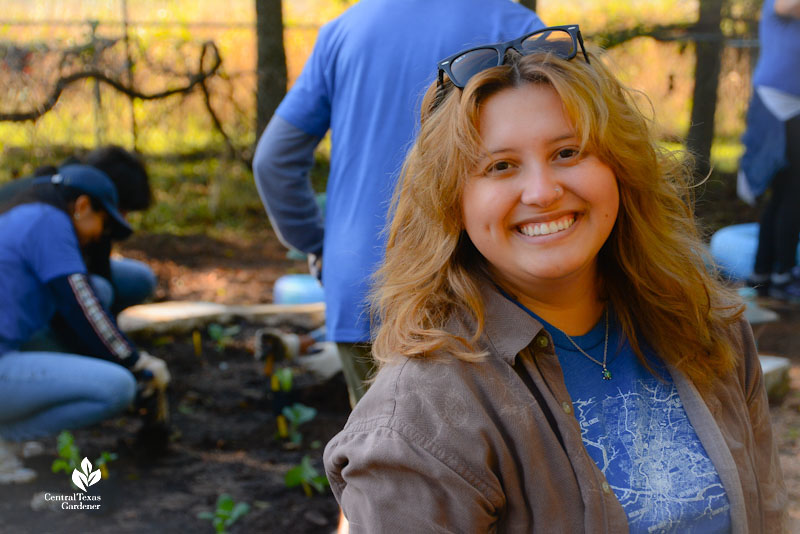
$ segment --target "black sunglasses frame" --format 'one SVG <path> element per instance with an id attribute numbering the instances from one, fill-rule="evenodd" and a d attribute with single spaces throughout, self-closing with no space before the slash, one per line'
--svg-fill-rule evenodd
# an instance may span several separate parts
<path id="1" fill-rule="evenodd" d="M 521 47 L 522 43 L 531 37 L 541 33 L 556 31 L 564 31 L 570 35 L 573 42 L 572 53 L 567 56 L 557 56 L 569 61 L 576 56 L 579 45 L 587 64 L 590 63 L 585 48 L 582 36 L 578 25 L 563 25 L 561 26 L 553 26 L 539 29 L 507 42 L 477 46 L 454 54 L 442 60 L 437 64 L 438 70 L 438 87 L 442 88 L 444 84 L 444 74 L 446 74 L 453 85 L 462 90 L 470 78 L 481 71 L 475 72 L 466 79 L 460 82 L 456 80 L 451 71 L 452 64 L 458 59 L 473 51 L 493 49 L 497 52 L 497 63 L 491 67 L 503 65 L 505 58 L 505 54 L 510 48 L 522 55 L 528 55 L 540 51 L 536 49 L 526 50 Z"/>

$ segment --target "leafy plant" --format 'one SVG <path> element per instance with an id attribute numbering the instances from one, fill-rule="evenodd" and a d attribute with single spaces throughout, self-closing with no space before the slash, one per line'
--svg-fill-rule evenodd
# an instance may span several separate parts
<path id="1" fill-rule="evenodd" d="M 271 387 L 272 391 L 279 392 L 277 391 L 286 392 L 291 391 L 293 384 L 293 371 L 289 368 L 279 368 L 273 374 L 271 380 Z"/>
<path id="2" fill-rule="evenodd" d="M 277 436 L 282 439 L 289 439 L 289 425 L 286 416 L 282 413 L 288 406 L 279 407 L 288 399 L 288 395 L 291 391 L 293 383 L 293 371 L 289 368 L 279 368 L 273 373 L 270 379 L 270 387 L 273 393 L 273 409 L 276 411 L 281 408 L 281 413 L 277 414 L 276 418 L 277 428 Z M 278 405 L 276 399 L 281 399 Z"/>
<path id="3" fill-rule="evenodd" d="M 216 342 L 216 347 L 218 351 L 224 350 L 233 341 L 233 337 L 240 332 L 241 328 L 240 326 L 236 325 L 225 327 L 217 323 L 213 323 L 208 326 L 208 333 L 210 338 Z"/>
<path id="4" fill-rule="evenodd" d="M 75 444 L 74 437 L 69 431 L 62 431 L 57 437 L 58 458 L 52 462 L 51 469 L 54 474 L 62 471 L 69 473 L 80 466 L 81 458 L 79 448 Z"/>
<path id="5" fill-rule="evenodd" d="M 292 488 L 301 485 L 307 497 L 313 496 L 313 489 L 320 493 L 324 492 L 329 483 L 326 477 L 318 472 L 311 464 L 310 456 L 305 455 L 299 464 L 288 471 L 285 476 L 285 484 L 288 488 Z"/>
<path id="6" fill-rule="evenodd" d="M 74 470 L 86 471 L 81 468 L 82 460 L 82 455 L 79 448 L 75 443 L 74 436 L 68 431 L 62 431 L 57 437 L 58 458 L 53 461 L 51 469 L 54 474 L 62 471 L 71 475 Z M 113 461 L 118 459 L 118 454 L 106 451 L 102 451 L 100 457 L 94 461 L 94 466 L 99 469 L 103 480 L 109 477 L 108 464 Z"/>
<path id="7" fill-rule="evenodd" d="M 285 406 L 281 412 L 288 422 L 287 436 L 281 437 L 288 437 L 290 441 L 296 445 L 302 444 L 302 434 L 299 430 L 299 426 L 303 424 L 311 421 L 317 416 L 317 409 L 298 403 L 296 403 L 291 406 Z"/>
<path id="8" fill-rule="evenodd" d="M 228 528 L 250 511 L 250 505 L 244 502 L 235 503 L 232 497 L 228 493 L 224 493 L 218 496 L 216 503 L 216 509 L 213 513 L 208 511 L 201 512 L 197 517 L 201 519 L 211 520 L 217 534 L 225 534 Z"/>
<path id="9" fill-rule="evenodd" d="M 102 478 L 108 478 L 108 464 L 112 461 L 118 460 L 118 454 L 106 451 L 102 451 L 100 457 L 96 459 L 94 463 L 95 467 L 99 468 L 101 472 Z"/>

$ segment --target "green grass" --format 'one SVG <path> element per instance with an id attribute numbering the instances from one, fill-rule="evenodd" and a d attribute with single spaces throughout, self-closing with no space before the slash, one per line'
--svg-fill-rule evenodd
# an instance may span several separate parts
<path id="1" fill-rule="evenodd" d="M 221 156 L 209 155 L 205 157 L 188 159 L 174 156 L 145 156 L 155 201 L 146 213 L 131 213 L 128 217 L 134 229 L 155 233 L 182 235 L 199 233 L 217 236 L 234 234 L 251 237 L 257 236 L 269 223 L 255 185 L 252 172 L 241 163 Z M 3 155 L 4 165 L 0 166 L 0 185 L 17 176 L 29 175 L 36 166 L 51 163 L 55 165 L 74 152 L 82 153 L 87 150 L 58 146 L 48 151 L 29 152 L 21 150 L 6 150 Z M 316 191 L 324 191 L 328 169 L 327 144 L 323 143 L 318 151 L 312 173 L 312 184 Z"/>
<path id="2" fill-rule="evenodd" d="M 738 140 L 723 139 L 717 138 L 712 145 L 711 156 L 712 166 L 716 172 L 727 174 L 733 174 L 737 172 L 738 166 L 738 162 L 743 153 L 744 147 Z M 665 142 L 661 144 L 670 150 L 685 150 L 683 144 L 672 142 Z"/>

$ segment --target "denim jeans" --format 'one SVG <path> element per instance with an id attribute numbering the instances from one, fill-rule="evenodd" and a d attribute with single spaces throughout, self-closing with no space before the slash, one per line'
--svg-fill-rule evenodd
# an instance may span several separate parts
<path id="1" fill-rule="evenodd" d="M 55 435 L 61 431 L 91 425 L 121 413 L 134 399 L 136 391 L 136 382 L 130 371 L 118 364 L 96 358 L 63 353 L 13 351 L 0 355 L 0 437 L 17 441 Z"/>
<path id="2" fill-rule="evenodd" d="M 115 315 L 124 308 L 142 303 L 154 294 L 157 284 L 157 279 L 151 268 L 145 263 L 127 258 L 113 258 L 110 263 L 111 269 L 111 280 L 112 292 L 111 310 Z M 97 277 L 92 277 L 94 282 Z"/>

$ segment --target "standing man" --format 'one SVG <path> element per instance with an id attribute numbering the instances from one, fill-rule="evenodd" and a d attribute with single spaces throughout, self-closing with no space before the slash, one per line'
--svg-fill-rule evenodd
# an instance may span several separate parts
<path id="1" fill-rule="evenodd" d="M 753 92 L 747 119 L 747 130 L 743 138 L 745 152 L 740 162 L 739 183 L 739 195 L 752 203 L 755 197 L 770 189 L 770 196 L 761 214 L 758 244 L 753 272 L 746 283 L 758 290 L 759 294 L 794 304 L 800 304 L 800 270 L 797 265 L 798 237 L 800 233 L 800 159 L 800 2 L 785 0 L 766 0 L 763 5 L 759 27 L 760 55 L 753 76 Z"/>
<path id="2" fill-rule="evenodd" d="M 373 369 L 369 349 L 370 329 L 367 296 L 373 271 L 383 255 L 385 240 L 382 232 L 398 172 L 415 135 L 422 93 L 434 78 L 436 61 L 472 45 L 508 40 L 544 26 L 532 11 L 508 0 L 361 0 L 333 21 L 321 28 L 313 51 L 297 81 L 277 109 L 259 141 L 253 164 L 256 184 L 271 221 L 283 243 L 309 254 L 312 266 L 321 267 L 326 301 L 327 337 L 338 345 L 352 406 L 366 392 L 364 381 Z M 330 128 L 331 132 L 331 153 L 324 224 L 316 204 L 308 176 L 315 148 Z"/>

